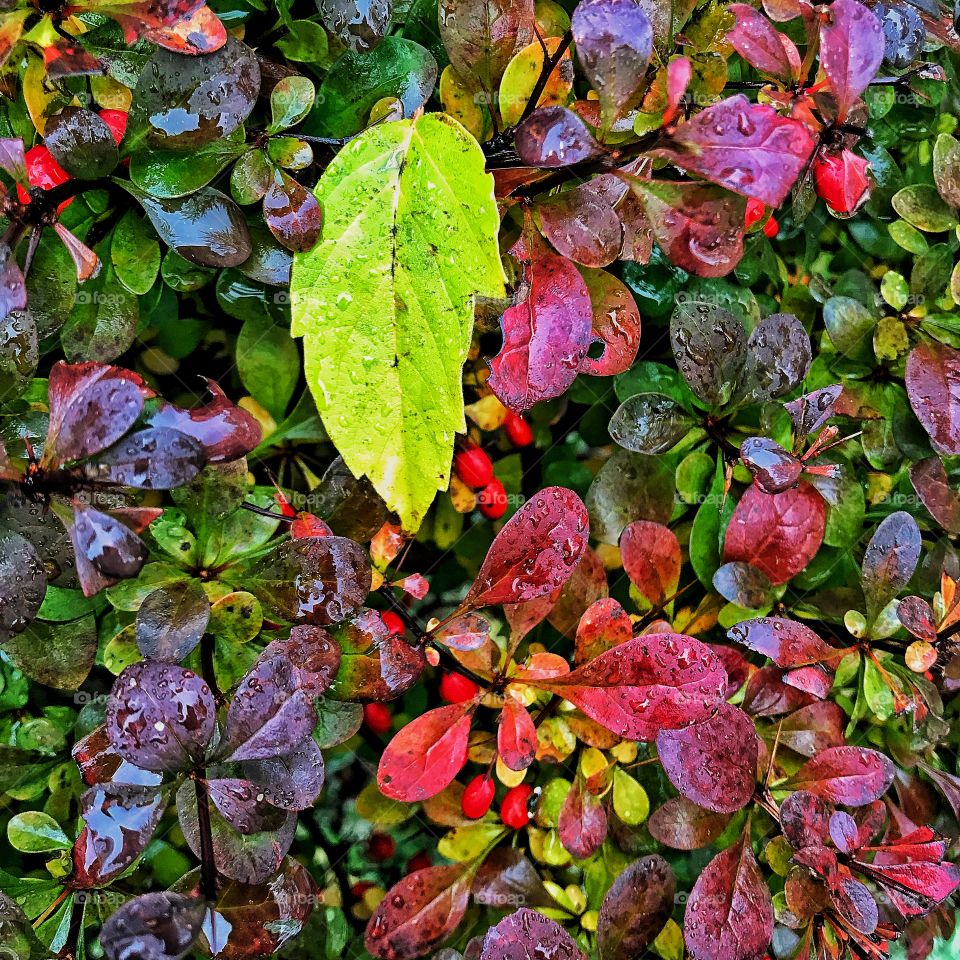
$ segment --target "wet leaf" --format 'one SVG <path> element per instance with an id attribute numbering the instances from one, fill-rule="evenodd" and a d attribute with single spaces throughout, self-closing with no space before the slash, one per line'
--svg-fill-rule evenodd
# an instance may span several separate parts
<path id="1" fill-rule="evenodd" d="M 167 428 L 151 427 L 134 432 L 84 466 L 84 473 L 90 480 L 144 489 L 163 490 L 184 485 L 194 478 L 207 462 L 202 444 L 193 437 L 179 431 Z"/>
<path id="2" fill-rule="evenodd" d="M 533 720 L 526 708 L 512 696 L 506 695 L 497 734 L 497 747 L 499 756 L 509 769 L 517 771 L 526 769 L 535 759 L 538 743 L 536 728 Z"/>
<path id="3" fill-rule="evenodd" d="M 871 538 L 864 553 L 861 578 L 866 603 L 868 620 L 873 623 L 887 604 L 906 586 L 913 574 L 920 557 L 922 546 L 920 531 L 915 519 L 905 511 L 898 511 L 885 518 Z"/>
<path id="4" fill-rule="evenodd" d="M 675 401 L 661 394 L 641 393 L 628 398 L 616 411 L 609 424 L 610 435 L 621 447 L 637 453 L 653 455 L 667 452 L 686 436 L 688 432 L 695 424 L 695 420 Z"/>
<path id="5" fill-rule="evenodd" d="M 957 402 L 957 383 L 960 378 L 960 352 L 944 344 L 929 342 L 918 345 L 912 350 L 907 360 L 905 379 L 907 393 L 914 412 L 938 450 L 948 454 L 960 454 L 960 406 Z"/>
<path id="6" fill-rule="evenodd" d="M 567 932 L 556 922 L 531 909 L 523 907 L 502 920 L 486 932 L 480 953 L 480 960 L 536 960 L 538 956 L 548 955 L 554 960 L 585 960 L 585 956 Z"/>
<path id="7" fill-rule="evenodd" d="M 806 762 L 788 782 L 790 789 L 808 792 L 829 802 L 853 806 L 865 806 L 880 798 L 892 783 L 895 771 L 893 763 L 881 753 L 871 749 L 854 746 L 839 746 L 823 751 Z"/>
<path id="8" fill-rule="evenodd" d="M 670 329 L 671 342 L 679 370 L 690 387 L 699 398 L 712 407 L 720 407 L 730 399 L 747 359 L 747 342 L 742 324 L 731 312 L 711 303 L 684 299 L 671 314 Z"/>
<path id="9" fill-rule="evenodd" d="M 949 532 L 953 534 L 960 532 L 960 494 L 951 486 L 942 462 L 939 457 L 933 456 L 912 465 L 910 469 L 910 479 L 923 504 L 936 521 Z"/>
<path id="10" fill-rule="evenodd" d="M 31 543 L 19 534 L 11 532 L 0 532 L 0 640 L 6 643 L 26 628 L 39 611 L 47 590 L 47 575 L 39 556 Z"/>
<path id="11" fill-rule="evenodd" d="M 883 28 L 876 15 L 867 7 L 855 0 L 840 0 L 836 5 L 831 5 L 828 15 L 820 30 L 820 62 L 836 101 L 838 120 L 842 122 L 875 75 L 883 58 L 885 45 Z"/>
<path id="12" fill-rule="evenodd" d="M 49 120 L 44 130 L 44 142 L 56 161 L 73 177 L 83 179 L 95 179 L 109 175 L 119 161 L 119 154 L 115 140 L 108 126 L 98 114 L 86 108 L 68 106 Z"/>
<path id="13" fill-rule="evenodd" d="M 761 73 L 786 83 L 798 79 L 801 65 L 798 51 L 791 41 L 773 27 L 769 20 L 754 8 L 744 3 L 735 3 L 728 8 L 736 18 L 735 28 L 728 32 L 727 37 L 737 53 Z"/>
<path id="14" fill-rule="evenodd" d="M 392 3 L 388 0 L 322 0 L 318 5 L 321 20 L 327 29 L 351 50 L 364 52 L 375 48 L 382 40 L 389 26 L 392 12 Z"/>
<path id="15" fill-rule="evenodd" d="M 636 521 L 624 529 L 620 542 L 620 550 L 624 568 L 633 585 L 654 608 L 667 602 L 676 591 L 679 581 L 681 565 L 681 550 L 675 534 L 667 527 L 648 521 Z"/>
<path id="16" fill-rule="evenodd" d="M 608 819 L 600 798 L 590 793 L 582 776 L 577 776 L 560 809 L 557 824 L 558 837 L 564 848 L 576 859 L 585 859 L 597 852 L 606 838 L 608 827 Z"/>
<path id="17" fill-rule="evenodd" d="M 169 892 L 155 892 L 136 897 L 123 905 L 109 917 L 102 929 L 100 940 L 104 953 L 109 960 L 122 960 L 134 951 L 141 960 L 177 960 L 187 954 L 200 932 L 206 909 L 203 900 Z"/>
<path id="18" fill-rule="evenodd" d="M 581 363 L 579 372 L 593 376 L 612 376 L 627 371 L 635 359 L 640 346 L 641 318 L 635 301 L 627 286 L 613 274 L 598 270 L 582 270 L 582 275 L 589 291 L 593 313 L 593 324 L 594 344 L 603 343 L 603 352 L 597 357 L 586 356 Z"/>
<path id="19" fill-rule="evenodd" d="M 699 849 L 708 845 L 720 835 L 729 821 L 730 815 L 716 813 L 703 809 L 682 796 L 677 796 L 669 799 L 651 815 L 648 826 L 652 836 L 660 842 L 671 848 L 683 850 Z"/>
<path id="20" fill-rule="evenodd" d="M 630 960 L 643 954 L 663 928 L 672 913 L 676 891 L 676 880 L 669 864 L 659 855 L 647 855 L 639 858 L 617 877 L 605 896 L 599 912 L 597 927 L 597 941 L 601 960 Z"/>
<path id="21" fill-rule="evenodd" d="M 515 145 L 519 158 L 528 166 L 549 169 L 560 168 L 583 162 L 597 156 L 601 151 L 585 123 L 576 113 L 562 106 L 545 106 L 537 109 L 516 128 Z"/>

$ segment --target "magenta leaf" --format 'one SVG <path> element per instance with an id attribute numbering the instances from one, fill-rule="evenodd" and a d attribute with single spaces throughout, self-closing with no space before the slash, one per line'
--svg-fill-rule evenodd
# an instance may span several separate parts
<path id="1" fill-rule="evenodd" d="M 692 960 L 757 960 L 764 952 L 772 937 L 774 916 L 771 895 L 752 850 L 749 826 L 736 842 L 716 856 L 699 875 L 688 900 L 684 920 L 684 938 Z"/>
<path id="2" fill-rule="evenodd" d="M 653 151 L 679 167 L 744 196 L 761 201 L 769 206 L 778 207 L 786 197 L 814 148 L 814 140 L 804 123 L 779 114 L 769 105 L 751 103 L 744 95 L 736 95 L 704 110 L 679 127 L 666 146 Z"/>
<path id="3" fill-rule="evenodd" d="M 665 925 L 673 910 L 676 890 L 676 880 L 670 865 L 658 854 L 638 858 L 619 875 L 605 896 L 599 912 L 597 924 L 597 938 L 600 960 L 631 960 L 642 955 Z"/>
<path id="4" fill-rule="evenodd" d="M 205 781 L 204 785 L 211 802 L 219 813 L 228 824 L 240 833 L 246 835 L 276 830 L 283 826 L 287 818 L 286 813 L 270 804 L 258 785 L 242 778 L 230 777 L 219 777 Z"/>
<path id="5" fill-rule="evenodd" d="M 837 104 L 837 119 L 842 122 L 875 75 L 883 59 L 885 46 L 883 28 L 877 17 L 869 8 L 855 0 L 835 0 L 830 4 L 820 31 L 820 61 Z"/>
<path id="6" fill-rule="evenodd" d="M 547 956 L 553 960 L 587 960 L 585 956 L 568 933 L 556 922 L 533 910 L 522 908 L 500 921 L 485 933 L 479 960 L 538 960 Z"/>
<path id="7" fill-rule="evenodd" d="M 148 557 L 148 549 L 141 539 L 126 525 L 116 518 L 75 501 L 73 522 L 68 532 L 76 555 L 77 574 L 85 595 L 90 597 L 118 580 L 136 576 L 142 568 Z"/>
<path id="8" fill-rule="evenodd" d="M 583 162 L 600 154 L 601 150 L 584 121 L 576 113 L 561 106 L 539 107 L 518 126 L 515 135 L 515 148 L 520 159 L 529 166 L 547 169 L 560 168 Z"/>
<path id="9" fill-rule="evenodd" d="M 125 903 L 104 922 L 99 941 L 108 960 L 123 960 L 135 956 L 140 960 L 178 960 L 186 955 L 199 935 L 207 907 L 202 900 L 172 892 L 155 892 L 142 895 Z"/>
<path id="10" fill-rule="evenodd" d="M 598 178 L 565 191 L 537 203 L 536 209 L 543 234 L 560 254 L 581 265 L 593 268 L 603 267 L 615 261 L 620 253 L 623 237 L 622 223 L 605 191 L 598 188 Z"/>
<path id="11" fill-rule="evenodd" d="M 788 796 L 781 805 L 780 812 L 781 827 L 788 842 L 797 850 L 824 845 L 829 837 L 829 824 L 832 811 L 826 802 L 818 796 L 805 790 L 800 790 Z"/>
<path id="12" fill-rule="evenodd" d="M 693 638 L 677 633 L 642 635 L 609 650 L 590 662 L 558 678 L 528 681 L 531 685 L 548 690 L 572 702 L 595 721 L 623 738 L 652 742 L 661 729 L 678 729 L 708 718 L 722 699 L 727 681 L 722 664 L 706 646 Z"/>
<path id="13" fill-rule="evenodd" d="M 681 730 L 665 730 L 660 732 L 656 741 L 659 760 L 671 782 L 682 795 L 705 809 L 722 813 L 731 813 L 745 806 L 752 798 L 756 781 L 760 744 L 751 719 L 737 707 L 721 702 L 716 715 L 706 720 Z"/>
<path id="14" fill-rule="evenodd" d="M 760 72 L 785 83 L 799 79 L 801 60 L 796 47 L 791 40 L 775 29 L 772 25 L 759 11 L 745 3 L 734 3 L 728 9 L 736 18 L 736 25 L 726 36 L 736 52 Z"/>
<path id="15" fill-rule="evenodd" d="M 584 270 L 582 274 L 589 292 L 592 306 L 594 343 L 603 343 L 603 352 L 597 357 L 584 356 L 580 366 L 580 372 L 592 376 L 612 376 L 626 371 L 631 367 L 639 349 L 641 329 L 641 317 L 635 301 L 628 287 L 614 275 L 601 270 Z"/>
<path id="16" fill-rule="evenodd" d="M 498 533 L 488 551 L 477 577 L 461 605 L 462 610 L 498 604 L 526 602 L 557 590 L 567 581 L 586 550 L 589 534 L 589 522 L 586 509 L 580 499 L 573 491 L 560 487 L 546 487 L 524 504 Z"/>
<path id="17" fill-rule="evenodd" d="M 895 767 L 887 757 L 875 750 L 854 746 L 840 746 L 823 751 L 808 761 L 793 775 L 785 786 L 790 789 L 806 791 L 829 802 L 853 806 L 865 806 L 880 798 L 893 782 Z"/>
<path id="18" fill-rule="evenodd" d="M 215 727 L 216 707 L 210 688 L 202 678 L 182 667 L 154 661 L 143 661 L 127 667 L 115 681 L 106 709 L 106 726 L 112 744 L 125 759 L 146 770 L 174 773 L 189 770 L 200 764 Z"/>
<path id="19" fill-rule="evenodd" d="M 832 647 L 820 638 L 813 630 L 801 623 L 780 617 L 763 617 L 757 619 L 742 621 L 731 628 L 727 634 L 729 638 L 770 659 L 779 666 L 789 668 L 821 663 L 836 665 L 846 653 L 844 649 Z"/>
<path id="20" fill-rule="evenodd" d="M 843 731 L 846 724 L 846 717 L 841 708 L 831 701 L 822 701 L 802 707 L 785 717 L 779 725 L 781 744 L 805 757 L 811 757 L 823 750 L 845 744 Z"/>
<path id="21" fill-rule="evenodd" d="M 523 302 L 509 308 L 502 316 L 503 344 L 500 353 L 490 361 L 491 373 L 487 383 L 504 404 L 517 413 L 528 409 L 539 401 L 559 396 L 571 386 L 586 355 L 592 339 L 593 312 L 589 293 L 582 277 L 572 262 L 551 252 L 544 243 L 531 235 L 531 239 L 522 238 L 511 251 L 523 264 L 526 296 Z"/>

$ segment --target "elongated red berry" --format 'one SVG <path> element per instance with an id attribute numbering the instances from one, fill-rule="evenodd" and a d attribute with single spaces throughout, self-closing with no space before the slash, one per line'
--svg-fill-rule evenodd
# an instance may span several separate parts
<path id="1" fill-rule="evenodd" d="M 837 153 L 821 153 L 813 163 L 814 184 L 817 193 L 834 212 L 845 214 L 854 212 L 867 198 L 870 182 L 867 175 L 868 161 L 849 150 L 845 149 Z"/>
<path id="2" fill-rule="evenodd" d="M 119 145 L 123 138 L 126 129 L 128 118 L 128 112 L 119 110 L 105 109 L 99 111 L 99 116 L 106 124 L 110 130 L 116 143 Z"/>
<path id="3" fill-rule="evenodd" d="M 390 710 L 384 703 L 374 702 L 363 705 L 363 717 L 365 725 L 375 734 L 382 736 L 388 733 L 392 726 L 392 716 Z"/>
<path id="4" fill-rule="evenodd" d="M 441 678 L 439 692 L 441 699 L 448 703 L 459 703 L 471 700 L 478 694 L 479 688 L 476 683 L 459 673 L 445 672 Z"/>
<path id="5" fill-rule="evenodd" d="M 533 788 L 527 784 L 521 784 L 507 791 L 500 805 L 500 815 L 504 824 L 514 829 L 520 829 L 528 824 L 530 817 L 528 807 L 528 802 L 533 792 Z"/>
<path id="6" fill-rule="evenodd" d="M 472 819 L 481 819 L 490 808 L 495 794 L 495 785 L 493 779 L 487 774 L 477 776 L 467 784 L 461 799 L 461 808 L 464 815 Z"/>
<path id="7" fill-rule="evenodd" d="M 505 434 L 513 446 L 520 448 L 530 445 L 533 441 L 533 433 L 529 424 L 519 415 L 512 411 L 508 411 L 503 423 Z"/>
<path id="8" fill-rule="evenodd" d="M 762 231 L 764 235 L 771 239 L 775 238 L 779 231 L 779 225 L 775 217 L 770 216 L 764 226 Z"/>
<path id="9" fill-rule="evenodd" d="M 485 487 L 493 478 L 493 465 L 489 457 L 480 447 L 472 444 L 457 452 L 454 458 L 454 468 L 457 474 L 464 483 L 475 489 Z"/>
<path id="10" fill-rule="evenodd" d="M 494 478 L 477 495 L 478 508 L 483 515 L 489 519 L 495 520 L 503 516 L 507 507 L 507 496 L 503 485 L 498 479 Z"/>
<path id="11" fill-rule="evenodd" d="M 385 611 L 380 615 L 391 636 L 402 636 L 405 631 L 405 627 L 403 619 L 396 613 L 392 611 Z"/>
<path id="12" fill-rule="evenodd" d="M 745 229 L 749 230 L 754 225 L 762 220 L 766 211 L 766 207 L 764 203 L 753 198 L 748 198 L 746 207 L 744 223 Z"/>

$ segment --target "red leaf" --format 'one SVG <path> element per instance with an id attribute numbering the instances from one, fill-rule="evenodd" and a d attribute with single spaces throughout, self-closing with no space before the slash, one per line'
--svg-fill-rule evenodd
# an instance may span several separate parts
<path id="1" fill-rule="evenodd" d="M 842 122 L 875 75 L 883 59 L 885 46 L 883 27 L 875 14 L 868 8 L 855 0 L 834 0 L 825 11 L 826 21 L 820 27 L 820 61 L 837 103 L 837 120 Z"/>
<path id="2" fill-rule="evenodd" d="M 654 153 L 667 159 L 682 169 L 699 175 L 730 190 L 777 208 L 786 197 L 814 148 L 814 140 L 804 123 L 782 116 L 767 104 L 752 104 L 744 95 L 736 95 L 702 111 L 678 129 L 668 142 L 668 146 L 657 149 Z"/>
<path id="3" fill-rule="evenodd" d="M 563 487 L 547 487 L 523 505 L 497 534 L 475 580 L 461 606 L 461 611 L 497 604 L 525 602 L 557 590 L 568 580 L 586 549 L 589 535 L 589 522 L 586 509 L 577 494 Z"/>
<path id="4" fill-rule="evenodd" d="M 380 790 L 386 797 L 407 802 L 419 801 L 440 793 L 455 777 L 466 762 L 470 728 L 476 699 L 430 710 L 409 723 L 394 736 L 381 757 L 377 778 Z"/>
<path id="5" fill-rule="evenodd" d="M 850 806 L 865 806 L 882 796 L 893 782 L 895 767 L 887 757 L 875 750 L 853 746 L 842 746 L 825 750 L 809 761 L 783 786 L 788 789 L 807 791 L 827 801 Z"/>
<path id="6" fill-rule="evenodd" d="M 717 712 L 711 719 L 679 731 L 662 731 L 657 737 L 657 750 L 660 762 L 671 782 L 681 794 L 707 810 L 724 813 L 736 811 L 746 805 L 754 794 L 760 745 L 752 720 L 739 708 L 722 702 Z"/>
<path id="7" fill-rule="evenodd" d="M 953 535 L 960 533 L 960 493 L 951 486 L 942 462 L 939 457 L 933 456 L 913 464 L 910 469 L 910 479 L 923 504 L 936 521 Z"/>
<path id="8" fill-rule="evenodd" d="M 532 685 L 548 690 L 573 703 L 592 719 L 623 738 L 650 741 L 663 729 L 677 729 L 707 718 L 723 698 L 727 681 L 723 666 L 707 646 L 689 636 L 668 633 L 641 636 L 611 649 L 594 660 L 559 678 L 532 681 Z"/>
<path id="9" fill-rule="evenodd" d="M 604 598 L 593 603 L 583 615 L 577 628 L 574 657 L 575 663 L 580 664 L 591 660 L 610 649 L 631 639 L 632 635 L 632 622 L 618 601 L 612 598 Z"/>
<path id="10" fill-rule="evenodd" d="M 585 356 L 580 366 L 580 372 L 593 376 L 612 376 L 627 371 L 632 365 L 639 349 L 641 329 L 641 317 L 632 293 L 624 283 L 612 274 L 599 270 L 587 270 L 582 272 L 590 295 L 593 313 L 593 327 L 594 343 L 604 343 L 603 352 L 596 358 Z"/>
<path id="11" fill-rule="evenodd" d="M 582 777 L 577 776 L 561 807 L 557 822 L 558 836 L 564 848 L 576 859 L 585 859 L 591 856 L 599 849 L 607 835 L 608 820 L 600 799 L 588 791 Z"/>
<path id="12" fill-rule="evenodd" d="M 676 591 L 679 581 L 681 565 L 681 550 L 675 534 L 667 527 L 650 521 L 638 520 L 627 526 L 621 535 L 620 548 L 624 569 L 636 589 L 655 607 L 665 603 Z"/>
<path id="13" fill-rule="evenodd" d="M 552 960 L 588 960 L 570 936 L 557 922 L 533 910 L 523 908 L 506 917 L 488 931 L 484 937 L 479 960 L 541 960 L 546 957 Z"/>
<path id="14" fill-rule="evenodd" d="M 669 799 L 651 815 L 648 826 L 652 836 L 661 843 L 674 849 L 687 850 L 699 849 L 709 844 L 720 835 L 730 820 L 730 815 L 717 813 L 703 809 L 681 795 Z"/>
<path id="15" fill-rule="evenodd" d="M 820 797 L 806 790 L 799 790 L 784 801 L 780 809 L 780 823 L 785 837 L 795 850 L 800 850 L 810 847 L 822 847 L 829 837 L 830 808 Z"/>
<path id="16" fill-rule="evenodd" d="M 745 561 L 761 570 L 774 586 L 784 583 L 803 570 L 816 554 L 822 542 L 826 523 L 826 504 L 818 492 L 805 481 L 797 486 L 777 494 L 767 494 L 754 485 L 747 490 L 735 508 L 728 527 L 724 544 L 724 561 Z"/>
<path id="17" fill-rule="evenodd" d="M 798 79 L 802 61 L 796 47 L 791 40 L 774 28 L 769 20 L 748 4 L 736 3 L 727 8 L 736 18 L 736 24 L 726 37 L 740 56 L 762 73 L 784 82 Z"/>
<path id="18" fill-rule="evenodd" d="M 515 771 L 520 771 L 528 768 L 535 758 L 538 742 L 537 730 L 531 717 L 525 706 L 509 693 L 505 698 L 498 731 L 497 748 L 500 757 L 508 768 Z"/>
<path id="19" fill-rule="evenodd" d="M 795 621 L 780 617 L 762 617 L 740 622 L 729 630 L 727 636 L 771 660 L 780 667 L 790 668 L 826 662 L 834 667 L 845 654 L 845 650 L 830 646 L 808 627 Z"/>
<path id="20" fill-rule="evenodd" d="M 684 938 L 692 960 L 757 960 L 764 952 L 773 934 L 773 909 L 771 896 L 751 847 L 748 826 L 738 841 L 715 857 L 706 867 L 696 881 L 687 904 L 684 921 Z"/>
<path id="21" fill-rule="evenodd" d="M 505 405 L 516 412 L 528 409 L 539 401 L 559 396 L 572 385 L 591 342 L 593 315 L 589 292 L 580 274 L 572 262 L 551 252 L 541 240 L 523 237 L 510 252 L 523 262 L 523 279 L 528 288 L 525 300 L 507 310 L 502 316 L 503 344 L 500 352 L 489 364 L 491 373 L 487 384 Z"/>
<path id="22" fill-rule="evenodd" d="M 931 342 L 918 345 L 909 355 L 905 370 L 905 383 L 909 400 L 915 414 L 929 435 L 935 447 L 942 453 L 960 454 L 960 351 L 940 343 Z"/>
<path id="23" fill-rule="evenodd" d="M 620 219 L 608 198 L 594 180 L 572 188 L 538 203 L 536 208 L 543 233 L 560 254 L 584 266 L 595 268 L 606 266 L 616 260 L 621 248 L 623 231 Z"/>
<path id="24" fill-rule="evenodd" d="M 375 911 L 368 924 L 364 944 L 369 953 L 384 960 L 402 960 L 423 956 L 442 943 L 459 926 L 468 905 L 472 874 L 461 863 L 426 868 L 407 875 L 392 887 Z"/>
<path id="25" fill-rule="evenodd" d="M 843 729 L 846 723 L 846 716 L 838 705 L 830 701 L 821 701 L 803 707 L 786 716 L 780 725 L 780 741 L 782 745 L 806 757 L 811 757 L 824 750 L 844 744 Z"/>

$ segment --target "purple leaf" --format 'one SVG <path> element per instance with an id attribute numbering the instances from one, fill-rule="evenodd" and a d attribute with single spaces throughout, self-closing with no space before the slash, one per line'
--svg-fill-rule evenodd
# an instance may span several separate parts
<path id="1" fill-rule="evenodd" d="M 25 309 L 27 305 L 27 292 L 23 274 L 13 255 L 9 245 L 0 242 L 0 317 L 5 317 L 12 311 Z"/>
<path id="2" fill-rule="evenodd" d="M 912 465 L 910 469 L 910 479 L 923 504 L 934 519 L 950 533 L 955 535 L 960 533 L 960 494 L 950 483 L 940 457 L 933 456 Z"/>
<path id="3" fill-rule="evenodd" d="M 189 770 L 200 764 L 215 727 L 216 707 L 210 688 L 199 676 L 182 667 L 146 660 L 127 667 L 116 680 L 107 705 L 106 725 L 112 744 L 125 759 L 148 771 L 176 773 Z"/>
<path id="4" fill-rule="evenodd" d="M 836 384 L 813 391 L 785 404 L 784 408 L 792 417 L 797 434 L 801 437 L 805 437 L 820 427 L 832 416 L 834 407 L 842 392 L 842 385 Z"/>
<path id="5" fill-rule="evenodd" d="M 642 956 L 670 918 L 675 901 L 676 880 L 670 865 L 658 854 L 640 857 L 618 876 L 606 894 L 600 909 L 597 924 L 597 938 L 600 960 L 632 960 Z"/>
<path id="6" fill-rule="evenodd" d="M 548 169 L 561 168 L 582 162 L 599 155 L 601 151 L 584 121 L 575 113 L 562 106 L 539 107 L 518 126 L 515 135 L 515 148 L 520 159 L 529 166 Z"/>
<path id="7" fill-rule="evenodd" d="M 488 930 L 484 937 L 479 960 L 539 960 L 548 956 L 552 960 L 587 960 L 585 956 L 568 933 L 556 922 L 533 910 L 521 908 Z"/>
<path id="8" fill-rule="evenodd" d="M 608 828 L 608 820 L 601 799 L 589 792 L 583 777 L 577 776 L 561 807 L 558 817 L 557 828 L 558 836 L 564 848 L 576 859 L 586 859 L 598 851 L 606 837 Z"/>
<path id="9" fill-rule="evenodd" d="M 922 548 L 921 534 L 915 519 L 906 511 L 898 511 L 885 518 L 874 533 L 865 550 L 861 574 L 861 579 L 866 603 L 868 622 L 873 623 L 885 607 L 909 581 L 917 566 Z"/>
<path id="10" fill-rule="evenodd" d="M 811 349 L 810 336 L 795 315 L 784 313 L 768 315 L 754 328 L 748 340 L 747 360 L 739 393 L 749 397 L 755 402 L 762 402 L 778 398 L 788 393 L 801 383 L 807 375 L 811 361 Z"/>
<path id="11" fill-rule="evenodd" d="M 187 434 L 168 428 L 148 428 L 132 433 L 85 465 L 83 474 L 92 481 L 111 483 L 143 489 L 166 490 L 186 484 L 202 469 L 206 462 L 203 448 L 199 442 Z"/>
<path id="12" fill-rule="evenodd" d="M 100 942 L 107 960 L 130 960 L 135 957 L 139 960 L 178 960 L 187 954 L 200 932 L 207 907 L 202 900 L 171 892 L 156 892 L 142 895 L 127 902 L 108 918 L 101 931 Z"/>
<path id="13" fill-rule="evenodd" d="M 867 7 L 855 0 L 834 0 L 825 11 L 825 19 L 820 28 L 820 61 L 837 104 L 837 121 L 843 122 L 853 106 L 874 77 L 883 59 L 885 47 L 883 28 L 877 16 Z"/>
<path id="14" fill-rule="evenodd" d="M 209 798 L 225 821 L 238 832 L 245 835 L 266 832 L 279 829 L 287 820 L 287 814 L 268 802 L 265 795 L 259 786 L 246 779 L 230 777 L 219 777 L 204 781 Z"/>
<path id="15" fill-rule="evenodd" d="M 734 3 L 728 9 L 736 18 L 736 25 L 726 36 L 737 53 L 760 72 L 784 83 L 798 80 L 801 67 L 801 60 L 796 47 L 791 40 L 776 30 L 760 12 L 745 3 Z"/>
<path id="16" fill-rule="evenodd" d="M 77 572 L 85 596 L 91 596 L 118 580 L 136 576 L 142 568 L 149 554 L 146 545 L 132 530 L 118 519 L 75 501 L 73 521 L 69 533 L 76 557 Z"/>
<path id="17" fill-rule="evenodd" d="M 960 351 L 941 343 L 929 342 L 920 344 L 911 351 L 905 368 L 905 383 L 911 407 L 938 451 L 947 454 L 960 454 L 960 369 Z"/>
<path id="18" fill-rule="evenodd" d="M 284 810 L 305 810 L 314 804 L 322 789 L 325 777 L 323 756 L 319 747 L 313 739 L 308 739 L 289 753 L 265 759 L 248 761 L 243 764 L 243 773 L 251 781 L 257 784 L 268 802 Z"/>

